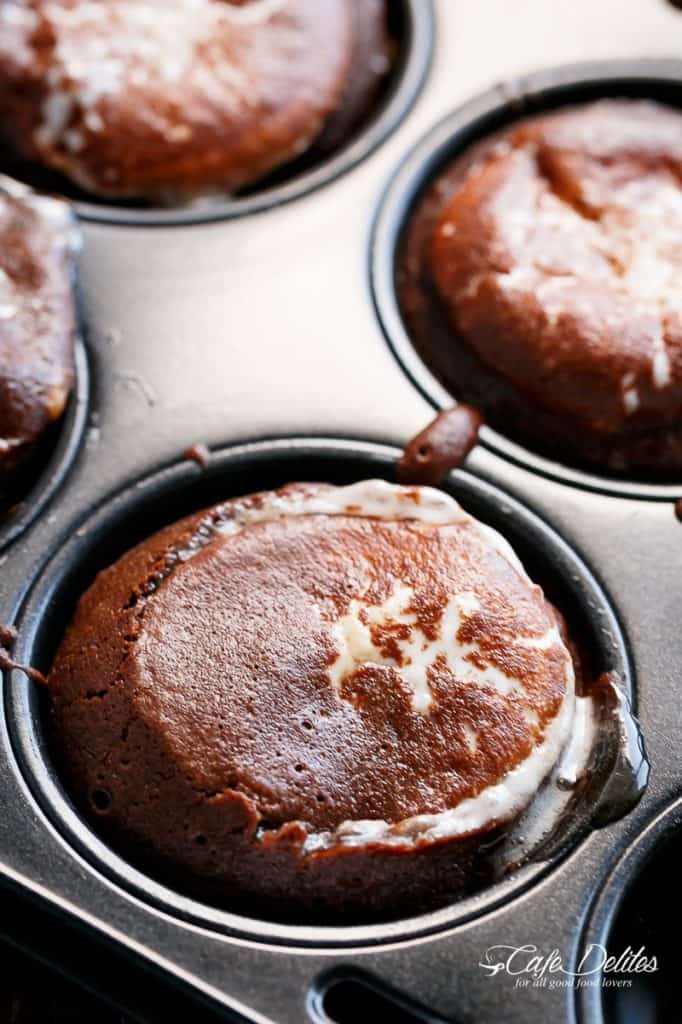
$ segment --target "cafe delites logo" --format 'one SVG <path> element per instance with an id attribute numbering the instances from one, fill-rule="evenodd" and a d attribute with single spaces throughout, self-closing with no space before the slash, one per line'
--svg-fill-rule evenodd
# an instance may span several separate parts
<path id="1" fill-rule="evenodd" d="M 589 943 L 575 962 L 567 964 L 558 949 L 544 950 L 530 943 L 518 946 L 500 944 L 488 947 L 479 965 L 490 978 L 502 973 L 511 979 L 515 988 L 579 988 L 583 987 L 624 988 L 632 987 L 632 976 L 655 973 L 658 969 L 657 957 L 648 953 L 644 946 L 633 950 L 629 945 L 619 953 L 611 953 L 605 946 L 595 943 Z"/>

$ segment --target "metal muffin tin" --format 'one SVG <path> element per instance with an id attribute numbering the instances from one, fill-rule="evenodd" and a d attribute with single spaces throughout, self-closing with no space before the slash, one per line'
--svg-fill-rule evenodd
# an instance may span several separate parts
<path id="1" fill-rule="evenodd" d="M 392 254 L 401 218 L 431 161 L 451 152 L 454 130 L 464 140 L 494 121 L 574 98 L 627 92 L 682 103 L 682 62 L 630 60 L 569 67 L 516 79 L 446 115 L 477 86 L 499 77 L 495 44 L 473 67 L 465 52 L 468 4 L 434 0 L 436 42 L 432 71 L 411 111 L 430 53 L 431 5 L 425 0 L 403 0 L 401 8 L 409 55 L 383 113 L 346 152 L 298 181 L 217 209 L 169 214 L 80 204 L 85 246 L 81 261 L 81 288 L 90 388 L 88 427 L 81 433 L 88 388 L 79 385 L 50 468 L 40 480 L 21 537 L 5 534 L 0 559 L 0 621 L 19 625 L 16 654 L 46 668 L 78 594 L 99 568 L 158 525 L 221 497 L 300 477 L 346 481 L 370 474 L 391 477 L 400 446 L 428 422 L 441 401 L 413 356 L 392 307 Z M 600 989 L 517 988 L 503 971 L 491 978 L 479 965 L 490 946 L 533 944 L 546 954 L 557 948 L 569 967 L 588 942 L 608 941 L 617 911 L 661 837 L 680 833 L 682 719 L 677 694 L 682 642 L 678 622 L 682 585 L 682 528 L 671 507 L 682 488 L 603 478 L 541 459 L 488 430 L 462 471 L 446 484 L 468 509 L 504 531 L 560 604 L 565 601 L 603 668 L 616 668 L 632 692 L 653 768 L 648 789 L 631 813 L 597 827 L 594 814 L 552 854 L 479 895 L 414 920 L 343 928 L 311 928 L 252 919 L 200 906 L 146 878 L 100 841 L 68 799 L 53 768 L 41 696 L 18 672 L 6 676 L 0 734 L 0 879 L 7 892 L 63 928 L 65 939 L 50 946 L 50 960 L 132 1004 L 135 997 L 123 978 L 147 968 L 162 990 L 197 1000 L 196 1019 L 218 1010 L 226 1020 L 281 1024 L 372 1019 L 383 1011 L 397 1022 L 559 1022 L 616 1020 Z M 115 965 L 115 978 L 103 979 L 89 959 L 67 963 L 66 937 L 72 935 Z M 645 0 L 664 51 L 682 19 L 658 0 Z M 510 25 L 525 41 L 547 4 L 532 0 Z M 619 22 L 606 52 L 637 52 L 640 40 Z M 470 17 L 502 26 L 506 3 L 487 0 Z M 183 450 L 201 441 L 213 450 L 207 469 L 182 458 Z M 568 17 L 577 26 L 595 6 L 582 0 Z M 514 57 L 522 69 L 534 51 L 528 46 Z M 556 60 L 576 54 L 557 39 Z M 86 367 L 79 352 L 78 380 L 86 382 Z M 457 78 L 458 52 L 469 71 Z"/>

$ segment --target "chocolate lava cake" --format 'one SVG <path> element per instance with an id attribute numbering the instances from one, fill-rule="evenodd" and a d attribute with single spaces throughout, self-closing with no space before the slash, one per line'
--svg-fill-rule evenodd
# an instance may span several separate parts
<path id="1" fill-rule="evenodd" d="M 75 311 L 73 291 L 73 227 L 67 206 L 55 200 L 35 196 L 26 189 L 4 178 L 0 178 L 0 499 L 8 495 L 18 466 L 33 454 L 49 427 L 61 418 L 73 383 L 73 353 L 75 330 Z"/>
<path id="2" fill-rule="evenodd" d="M 0 134 L 17 158 L 61 172 L 84 190 L 101 197 L 180 201 L 205 194 L 241 190 L 315 147 L 324 150 L 343 144 L 375 104 L 392 63 L 386 0 L 84 0 L 6 0 L 0 7 Z"/>
<path id="3" fill-rule="evenodd" d="M 516 440 L 559 459 L 619 471 L 674 477 L 682 468 L 682 113 L 650 101 L 608 99 L 522 119 L 470 148 L 442 170 L 416 204 L 406 230 L 398 274 L 399 295 L 407 326 L 422 357 L 454 395 L 479 407 L 491 425 Z"/>
<path id="4" fill-rule="evenodd" d="M 348 920 L 417 912 L 439 905 L 470 887 L 486 846 L 528 806 L 557 763 L 573 729 L 576 672 L 559 617 L 501 535 L 472 518 L 446 493 L 426 487 L 402 487 L 374 480 L 343 487 L 305 483 L 226 502 L 166 528 L 102 572 L 81 599 L 48 678 L 57 746 L 69 788 L 101 832 L 129 858 L 195 896 L 257 914 Z"/>

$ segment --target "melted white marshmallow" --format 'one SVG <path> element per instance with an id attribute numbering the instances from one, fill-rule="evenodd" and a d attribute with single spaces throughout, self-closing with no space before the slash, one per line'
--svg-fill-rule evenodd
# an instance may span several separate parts
<path id="1" fill-rule="evenodd" d="M 492 666 L 482 669 L 464 660 L 466 655 L 476 650 L 476 645 L 457 645 L 456 637 L 462 622 L 463 613 L 470 615 L 480 607 L 477 596 L 470 590 L 453 596 L 444 613 L 438 638 L 432 641 L 417 627 L 417 614 L 409 610 L 414 596 L 414 590 L 398 582 L 392 593 L 381 605 L 366 604 L 362 599 L 353 599 L 348 613 L 332 626 L 332 634 L 340 654 L 330 669 L 332 684 L 339 692 L 344 679 L 366 664 L 390 667 L 397 671 L 412 692 L 412 709 L 419 714 L 427 714 L 433 702 L 428 679 L 429 671 L 440 657 L 444 657 L 460 678 L 475 685 L 490 685 L 506 694 L 516 683 Z M 373 642 L 371 626 L 387 627 L 409 626 L 409 638 L 396 638 L 395 642 L 400 652 L 400 659 L 385 655 Z"/>
<path id="2" fill-rule="evenodd" d="M 505 824 L 527 807 L 559 760 L 572 730 L 575 715 L 576 701 L 571 670 L 569 687 L 559 713 L 547 728 L 543 740 L 523 762 L 506 774 L 500 782 L 485 789 L 476 796 L 462 801 L 455 807 L 439 813 L 414 816 L 393 825 L 383 820 L 345 821 L 333 832 L 314 834 L 306 843 L 306 852 L 335 845 L 360 846 L 374 842 L 396 846 L 411 846 L 417 841 L 430 841 L 461 836 L 477 831 L 493 823 Z"/>
<path id="3" fill-rule="evenodd" d="M 426 486 L 408 487 L 390 484 L 382 480 L 366 480 L 348 486 L 338 487 L 322 485 L 312 490 L 275 493 L 265 496 L 263 502 L 257 506 L 250 503 L 233 503 L 231 517 L 219 528 L 222 533 L 235 533 L 254 524 L 285 518 L 309 515 L 345 515 L 390 520 L 416 520 L 430 525 L 469 524 L 525 579 L 530 581 L 523 566 L 510 545 L 499 533 L 466 513 L 455 499 L 441 490 Z"/>

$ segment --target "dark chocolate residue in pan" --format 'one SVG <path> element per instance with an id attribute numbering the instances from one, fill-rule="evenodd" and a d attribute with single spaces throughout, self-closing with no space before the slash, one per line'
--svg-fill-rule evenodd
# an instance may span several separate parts
<path id="1" fill-rule="evenodd" d="M 184 453 L 184 458 L 190 461 L 193 461 L 203 469 L 207 466 L 210 459 L 210 452 L 207 446 L 202 443 L 198 443 L 186 449 Z"/>
<path id="2" fill-rule="evenodd" d="M 450 471 L 461 467 L 470 452 L 476 444 L 483 419 L 477 410 L 465 404 L 458 405 L 442 412 L 406 446 L 397 471 L 398 481 L 404 484 L 431 485 L 440 483 Z"/>
<path id="3" fill-rule="evenodd" d="M 25 666 L 14 661 L 10 654 L 17 637 L 17 632 L 14 626 L 8 625 L 0 625 L 0 672 L 6 671 L 17 670 L 23 672 L 29 680 L 43 686 L 47 685 L 47 681 L 43 673 L 33 667 Z"/>

